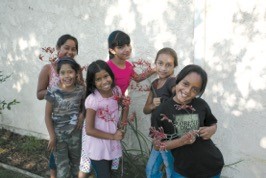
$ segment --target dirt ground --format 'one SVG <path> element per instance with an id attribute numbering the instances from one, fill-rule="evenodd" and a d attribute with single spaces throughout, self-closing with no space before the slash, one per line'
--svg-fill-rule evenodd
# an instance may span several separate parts
<path id="1" fill-rule="evenodd" d="M 6 164 L 19 168 L 44 177 L 49 177 L 49 173 L 48 162 L 49 153 L 46 148 L 47 148 L 47 140 L 36 140 L 36 139 L 32 137 L 22 136 L 11 132 L 4 129 L 0 129 L 0 162 Z"/>
<path id="2" fill-rule="evenodd" d="M 49 157 L 49 153 L 47 149 L 48 140 L 38 140 L 33 137 L 23 136 L 16 134 L 4 129 L 0 129 L 0 162 L 9 165 L 25 170 L 32 173 L 46 178 L 49 177 L 49 169 L 48 165 Z M 144 156 L 139 157 L 128 153 L 124 154 L 123 163 L 119 170 L 112 172 L 112 178 L 122 177 L 125 178 L 145 178 L 145 167 L 147 158 L 144 159 Z M 88 177 L 94 178 L 94 172 Z M 121 176 L 122 172 L 125 173 Z M 123 171 L 121 169 L 122 167 Z"/>

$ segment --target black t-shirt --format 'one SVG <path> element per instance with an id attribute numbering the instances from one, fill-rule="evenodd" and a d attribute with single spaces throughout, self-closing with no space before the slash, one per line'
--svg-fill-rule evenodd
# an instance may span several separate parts
<path id="1" fill-rule="evenodd" d="M 172 98 L 159 106 L 155 114 L 158 123 L 158 127 L 163 127 L 165 133 L 168 134 L 168 138 L 172 137 L 172 139 L 180 137 L 183 134 L 191 130 L 196 130 L 200 127 L 207 126 L 217 123 L 217 121 L 215 117 L 212 113 L 208 105 L 204 100 L 200 98 L 196 98 L 184 108 L 180 108 L 180 107 Z M 224 162 L 222 154 L 218 148 L 214 144 L 211 139 L 207 140 L 203 140 L 201 137 L 197 137 L 195 142 L 190 145 L 185 145 L 171 150 L 174 157 L 174 165 L 175 171 L 184 176 L 195 178 L 205 178 L 214 176 L 221 172 Z M 172 122 L 166 119 L 162 120 L 162 114 L 168 117 Z"/>
<path id="2" fill-rule="evenodd" d="M 151 92 L 153 93 L 153 97 L 160 97 L 161 99 L 161 103 L 163 103 L 169 99 L 173 96 L 172 89 L 175 85 L 176 81 L 176 78 L 174 77 L 168 77 L 164 85 L 158 89 L 157 88 L 158 79 L 156 79 L 152 82 L 151 86 Z M 151 125 L 152 127 L 156 127 L 157 123 L 156 119 L 154 119 L 154 116 L 153 116 L 156 110 L 156 109 L 152 111 L 151 116 Z"/>

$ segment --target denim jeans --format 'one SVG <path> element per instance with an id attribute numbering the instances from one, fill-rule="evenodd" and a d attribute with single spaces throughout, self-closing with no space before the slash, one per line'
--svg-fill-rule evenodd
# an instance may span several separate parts
<path id="1" fill-rule="evenodd" d="M 93 167 L 97 178 L 110 178 L 111 176 L 111 170 L 112 160 L 91 160 L 92 167 Z"/>
<path id="2" fill-rule="evenodd" d="M 55 170 L 56 170 L 56 165 L 54 156 L 53 152 L 50 153 L 49 162 L 49 168 Z"/>
<path id="3" fill-rule="evenodd" d="M 146 166 L 146 172 L 147 178 L 162 178 L 163 174 L 161 171 L 161 167 L 163 163 L 165 166 L 165 167 L 167 178 L 171 178 L 172 173 L 174 172 L 173 165 L 174 165 L 173 161 L 174 161 L 171 151 L 156 151 L 156 150 L 152 148 L 147 165 Z"/>
<path id="4" fill-rule="evenodd" d="M 172 178 L 188 178 L 184 176 L 183 176 L 178 173 L 174 171 L 173 170 Z M 217 175 L 210 178 L 220 178 L 220 174 Z"/>

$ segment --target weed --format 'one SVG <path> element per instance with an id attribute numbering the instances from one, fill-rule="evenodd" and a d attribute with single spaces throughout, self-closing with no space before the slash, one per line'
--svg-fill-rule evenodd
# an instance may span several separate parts
<path id="1" fill-rule="evenodd" d="M 22 143 L 18 145 L 18 149 L 20 149 L 23 153 L 28 154 L 32 152 L 35 152 L 43 148 L 43 141 L 41 140 L 36 139 L 35 137 L 29 136 L 31 137 L 26 137 L 21 141 Z"/>

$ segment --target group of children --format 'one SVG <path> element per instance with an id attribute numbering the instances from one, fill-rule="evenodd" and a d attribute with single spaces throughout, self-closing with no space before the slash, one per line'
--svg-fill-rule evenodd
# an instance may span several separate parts
<path id="1" fill-rule="evenodd" d="M 59 58 L 53 63 L 45 65 L 39 75 L 37 90 L 37 99 L 46 99 L 45 114 L 45 121 L 50 138 L 49 140 L 48 149 L 52 151 L 50 158 L 51 177 L 77 177 L 82 178 L 88 176 L 93 168 L 97 178 L 111 178 L 111 169 L 117 169 L 122 152 L 121 142 L 125 133 L 120 124 L 127 120 L 129 107 L 120 107 L 115 96 L 124 96 L 132 78 L 138 83 L 155 73 L 159 76 L 152 82 L 147 100 L 143 109 L 144 114 L 151 114 L 151 127 L 163 131 L 167 136 L 163 138 L 153 137 L 153 143 L 151 153 L 146 168 L 147 178 L 162 177 L 162 165 L 164 165 L 168 178 L 190 177 L 219 177 L 223 166 L 223 157 L 220 151 L 213 143 L 210 138 L 215 133 L 217 121 L 206 102 L 200 98 L 206 88 L 207 80 L 207 73 L 198 65 L 189 65 L 182 69 L 178 75 L 174 77 L 174 70 L 178 63 L 177 53 L 172 48 L 164 48 L 158 51 L 155 61 L 155 67 L 144 74 L 137 74 L 129 61 L 132 50 L 129 35 L 116 29 L 108 37 L 109 61 L 97 60 L 88 65 L 85 83 L 83 78 L 80 66 L 74 59 L 78 52 L 78 42 L 76 38 L 70 35 L 64 35 L 59 38 L 56 47 Z"/>

